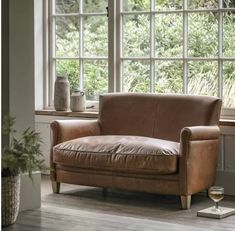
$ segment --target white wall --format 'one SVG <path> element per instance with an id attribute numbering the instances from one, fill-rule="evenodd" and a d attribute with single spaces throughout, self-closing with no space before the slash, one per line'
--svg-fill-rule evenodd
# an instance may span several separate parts
<path id="1" fill-rule="evenodd" d="M 2 107 L 1 106 L 2 112 L 2 116 L 9 114 L 9 1 L 7 0 L 2 0 L 2 50 L 2 70 L 1 77 L 2 77 L 1 81 L 1 85 Z M 7 135 L 2 135 L 2 147 L 3 147 L 8 144 L 9 140 Z"/>
<path id="2" fill-rule="evenodd" d="M 41 204 L 41 173 L 39 172 L 34 172 L 32 175 L 33 179 L 30 179 L 28 175 L 29 174 L 22 174 L 21 177 L 20 199 L 20 211 L 36 209 L 40 208 Z"/>
<path id="3" fill-rule="evenodd" d="M 34 80 L 35 78 L 34 86 L 35 106 L 35 110 L 42 109 L 44 105 L 43 106 L 44 81 L 43 74 L 44 76 L 43 59 L 43 51 L 44 53 L 43 44 L 44 31 L 43 28 L 43 0 L 34 0 L 34 43 L 35 47 L 34 52 L 34 64 L 35 62 L 34 69 Z"/>
<path id="4" fill-rule="evenodd" d="M 10 114 L 16 117 L 16 129 L 20 131 L 21 130 L 29 127 L 34 128 L 34 0 L 10 0 L 9 35 L 9 73 L 10 79 L 9 88 Z"/>
<path id="5" fill-rule="evenodd" d="M 221 126 L 221 138 L 220 153 L 218 163 L 217 175 L 216 184 L 217 185 L 223 186 L 225 189 L 225 194 L 231 195 L 235 196 L 235 126 Z"/>
<path id="6" fill-rule="evenodd" d="M 34 45 L 38 45 L 34 43 L 34 0 L 9 0 L 9 7 L 9 90 L 9 106 L 10 114 L 16 118 L 16 125 L 15 127 L 19 134 L 28 127 L 35 128 L 34 115 L 35 106 L 34 103 L 35 99 L 34 95 L 35 91 L 34 92 L 35 64 L 35 58 Z M 37 172 L 34 176 L 35 180 L 33 185 L 27 177 L 23 175 L 21 179 L 21 199 L 20 210 L 39 208 L 41 204 L 40 185 L 40 176 Z M 37 49 L 41 49 L 40 45 Z M 39 76 L 40 72 L 36 74 Z"/>

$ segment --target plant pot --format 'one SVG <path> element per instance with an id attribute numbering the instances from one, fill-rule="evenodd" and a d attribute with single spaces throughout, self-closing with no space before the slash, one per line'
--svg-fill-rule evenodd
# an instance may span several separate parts
<path id="1" fill-rule="evenodd" d="M 2 226 L 7 226 L 13 224 L 16 220 L 19 212 L 20 196 L 20 176 L 18 175 L 14 176 L 2 177 Z"/>

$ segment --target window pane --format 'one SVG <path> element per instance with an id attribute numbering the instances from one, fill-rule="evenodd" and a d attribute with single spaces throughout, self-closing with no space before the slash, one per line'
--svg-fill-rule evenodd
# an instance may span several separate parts
<path id="1" fill-rule="evenodd" d="M 60 75 L 64 76 L 63 75 L 69 76 L 68 77 L 70 84 L 70 89 L 72 93 L 75 90 L 79 89 L 79 61 L 75 60 L 56 60 L 56 76 Z"/>
<path id="2" fill-rule="evenodd" d="M 79 4 L 80 0 L 55 0 L 55 12 L 58 13 L 78 13 L 79 11 Z"/>
<path id="3" fill-rule="evenodd" d="M 57 17 L 56 20 L 56 57 L 74 57 L 78 56 L 79 52 L 79 25 L 78 18 L 74 17 Z"/>
<path id="4" fill-rule="evenodd" d="M 209 9 L 218 8 L 219 5 L 219 1 L 217 0 L 188 0 L 188 8 L 191 9 Z"/>
<path id="5" fill-rule="evenodd" d="M 223 8 L 235 8 L 235 1 L 233 0 L 223 0 Z"/>
<path id="6" fill-rule="evenodd" d="M 191 94 L 202 95 L 206 95 L 217 96 L 218 88 L 218 71 L 217 62 L 202 61 L 198 61 L 192 62 L 194 61 L 190 62 L 189 61 L 189 66 L 188 87 L 188 93 Z"/>
<path id="7" fill-rule="evenodd" d="M 183 53 L 183 49 L 182 51 L 183 45 L 183 18 L 181 14 L 160 14 L 155 16 L 155 27 L 156 49 L 156 57 L 163 56 L 167 57 L 174 56 L 178 56 L 182 57 Z"/>
<path id="8" fill-rule="evenodd" d="M 183 93 L 183 65 L 182 61 L 156 61 L 155 64 L 155 92 L 158 93 Z"/>
<path id="9" fill-rule="evenodd" d="M 217 16 L 216 16 L 212 13 L 192 13 L 190 14 L 189 15 L 189 32 L 188 37 L 189 37 L 188 41 L 189 45 L 189 56 L 194 57 L 214 57 L 218 55 L 218 25 Z"/>
<path id="10" fill-rule="evenodd" d="M 107 12 L 106 9 L 106 8 L 108 5 L 108 0 L 83 0 L 83 12 L 88 13 L 94 13 L 101 12 L 99 13 Z"/>
<path id="11" fill-rule="evenodd" d="M 123 10 L 126 11 L 149 11 L 150 9 L 150 0 L 142 0 L 138 1 L 134 0 L 123 0 L 122 2 L 123 6 Z"/>
<path id="12" fill-rule="evenodd" d="M 126 92 L 149 92 L 150 90 L 150 65 L 149 61 L 123 61 L 123 83 L 122 81 L 123 87 L 123 91 Z"/>
<path id="13" fill-rule="evenodd" d="M 108 62 L 106 61 L 97 60 L 95 61 L 84 61 L 84 88 L 87 100 L 99 100 L 99 95 L 108 92 Z"/>
<path id="14" fill-rule="evenodd" d="M 130 16 L 124 16 L 123 25 L 123 53 L 124 57 L 134 57 L 134 56 L 138 57 L 149 56 L 150 52 L 150 29 L 149 31 L 150 25 L 149 16 L 143 15 L 132 15 Z"/>
<path id="15" fill-rule="evenodd" d="M 235 108 L 235 62 L 224 62 L 223 69 L 224 76 L 223 81 L 223 106 L 227 108 Z"/>
<path id="16" fill-rule="evenodd" d="M 223 22 L 223 43 L 224 41 L 223 48 L 223 55 L 226 57 L 235 57 L 235 10 L 232 15 L 231 12 L 228 12 L 224 13 Z"/>
<path id="17" fill-rule="evenodd" d="M 155 0 L 155 10 L 178 10 L 183 8 L 183 0 Z"/>
<path id="18" fill-rule="evenodd" d="M 88 57 L 95 56 L 108 56 L 108 26 L 107 17 L 99 16 L 87 16 L 85 17 L 84 18 L 84 55 Z"/>

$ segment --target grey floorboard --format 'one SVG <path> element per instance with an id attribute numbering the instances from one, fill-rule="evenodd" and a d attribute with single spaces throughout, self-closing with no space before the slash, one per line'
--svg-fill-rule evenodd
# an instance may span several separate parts
<path id="1" fill-rule="evenodd" d="M 14 231 L 18 230 L 27 231 L 40 231 L 44 230 L 57 231 L 119 231 L 123 230 L 132 231 L 154 231 L 158 230 L 163 231 L 222 231 L 235 231 L 235 216 L 231 216 L 220 220 L 207 218 L 197 217 L 196 212 L 201 209 L 214 205 L 205 194 L 199 194 L 193 197 L 192 202 L 192 206 L 190 210 L 181 210 L 179 198 L 175 196 L 169 196 L 140 193 L 136 193 L 109 189 L 105 198 L 100 188 L 87 187 L 81 186 L 62 184 L 61 190 L 61 194 L 52 194 L 51 189 L 50 182 L 45 176 L 42 181 L 42 206 L 39 210 L 25 211 L 20 213 L 16 223 L 14 225 L 1 229 L 7 231 Z M 231 197 L 225 197 L 221 204 L 228 207 L 235 207 L 235 199 Z"/>

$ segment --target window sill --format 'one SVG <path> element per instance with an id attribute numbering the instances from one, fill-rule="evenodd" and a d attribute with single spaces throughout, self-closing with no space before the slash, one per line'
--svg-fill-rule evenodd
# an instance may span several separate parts
<path id="1" fill-rule="evenodd" d="M 220 126 L 235 126 L 235 120 L 229 119 L 220 119 Z"/>
<path id="2" fill-rule="evenodd" d="M 35 115 L 39 115 L 52 116 L 59 116 L 72 117 L 76 117 L 93 118 L 98 118 L 98 112 L 92 112 L 88 111 L 82 112 L 63 111 L 47 110 L 36 110 L 35 113 Z"/>
<path id="3" fill-rule="evenodd" d="M 92 118 L 98 118 L 98 112 L 93 112 L 89 111 L 81 112 L 63 111 L 47 110 L 36 110 L 35 113 L 35 115 L 55 116 L 75 117 Z M 220 119 L 220 126 L 235 126 L 235 120 L 229 119 Z"/>

